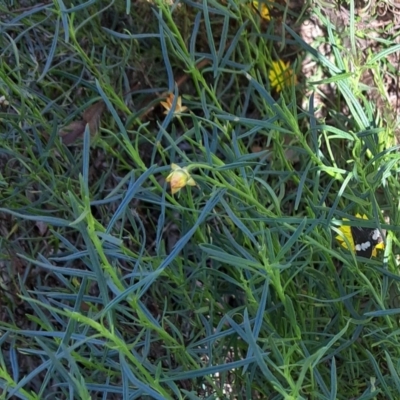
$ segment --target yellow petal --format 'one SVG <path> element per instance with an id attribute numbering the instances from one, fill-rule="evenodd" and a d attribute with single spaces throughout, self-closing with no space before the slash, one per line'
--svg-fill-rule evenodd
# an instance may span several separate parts
<path id="1" fill-rule="evenodd" d="M 170 104 L 169 106 L 168 102 L 161 101 L 160 103 L 165 109 L 169 109 L 170 108 Z"/>
<path id="2" fill-rule="evenodd" d="M 265 3 L 261 3 L 261 6 L 260 3 L 257 1 L 253 1 L 252 4 L 254 8 L 255 8 L 262 18 L 268 21 L 270 20 L 270 15 L 269 10 L 266 4 Z"/>
<path id="3" fill-rule="evenodd" d="M 178 170 L 182 168 L 178 165 L 174 163 L 172 163 L 171 166 L 172 171 Z"/>
<path id="4" fill-rule="evenodd" d="M 343 236 L 338 235 L 336 238 L 339 242 L 340 245 L 345 248 L 348 249 L 348 245 L 347 242 L 348 242 L 353 250 L 354 246 L 354 243 L 351 231 L 351 227 L 346 225 L 343 225 L 339 227 L 339 230 L 342 232 Z M 349 219 L 343 219 L 343 221 L 347 220 Z M 343 238 L 345 237 L 347 240 L 347 241 Z"/>
<path id="5" fill-rule="evenodd" d="M 290 67 L 290 62 L 285 63 L 283 60 L 278 60 L 276 61 L 272 61 L 271 69 L 268 75 L 271 87 L 275 89 L 278 92 L 282 91 L 284 88 L 292 84 L 292 81 L 295 85 L 297 82 L 297 78 L 293 71 Z"/>
<path id="6" fill-rule="evenodd" d="M 188 185 L 191 186 L 196 186 L 197 184 L 193 178 L 191 176 L 187 182 Z"/>

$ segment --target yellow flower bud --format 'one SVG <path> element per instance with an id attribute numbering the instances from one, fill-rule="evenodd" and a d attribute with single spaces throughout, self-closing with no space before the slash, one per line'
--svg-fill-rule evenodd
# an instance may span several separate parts
<path id="1" fill-rule="evenodd" d="M 196 182 L 191 176 L 186 166 L 183 168 L 174 163 L 170 165 L 172 170 L 166 179 L 166 181 L 170 183 L 171 189 L 171 193 L 174 194 L 187 185 L 192 186 L 196 186 Z"/>

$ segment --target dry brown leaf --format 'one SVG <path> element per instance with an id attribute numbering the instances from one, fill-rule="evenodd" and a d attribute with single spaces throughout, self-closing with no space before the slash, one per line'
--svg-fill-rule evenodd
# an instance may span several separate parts
<path id="1" fill-rule="evenodd" d="M 61 137 L 62 141 L 65 145 L 69 145 L 75 142 L 79 138 L 83 136 L 85 130 L 86 124 L 88 124 L 90 133 L 93 137 L 96 134 L 99 128 L 100 119 L 105 108 L 105 105 L 103 101 L 100 101 L 93 104 L 85 110 L 82 116 L 82 120 L 72 122 L 67 126 L 61 129 L 59 133 Z"/>
<path id="2" fill-rule="evenodd" d="M 96 134 L 99 128 L 100 119 L 105 108 L 105 105 L 103 101 L 100 101 L 93 104 L 85 110 L 82 116 L 83 120 L 87 123 L 89 124 L 90 135 L 94 136 Z"/>
<path id="3" fill-rule="evenodd" d="M 86 122 L 81 120 L 79 121 L 74 121 L 59 131 L 59 135 L 61 136 L 62 142 L 66 145 L 68 145 L 74 143 L 79 136 L 80 138 L 83 134 L 85 129 L 86 123 Z"/>
<path id="4" fill-rule="evenodd" d="M 254 153 L 258 153 L 262 151 L 263 149 L 264 148 L 259 145 L 253 145 L 251 148 L 251 152 Z"/>
<path id="5" fill-rule="evenodd" d="M 26 265 L 22 258 L 18 256 L 16 252 L 12 250 L 8 250 L 9 255 L 12 268 L 11 270 L 16 274 L 10 278 L 13 278 L 18 275 L 23 275 L 25 271 L 26 267 Z"/>
<path id="6" fill-rule="evenodd" d="M 45 235 L 48 229 L 48 225 L 45 222 L 41 221 L 37 221 L 35 224 L 38 230 L 40 235 L 43 236 Z"/>

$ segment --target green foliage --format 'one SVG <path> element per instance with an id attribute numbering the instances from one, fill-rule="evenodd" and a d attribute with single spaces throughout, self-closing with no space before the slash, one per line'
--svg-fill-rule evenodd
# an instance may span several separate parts
<path id="1" fill-rule="evenodd" d="M 387 56 L 399 50 L 391 36 L 383 48 L 373 55 L 359 53 L 353 3 L 348 31 L 338 32 L 322 2 L 312 10 L 327 31 L 323 41 L 333 46 L 330 58 L 305 42 L 293 27 L 308 9 L 294 11 L 275 3 L 267 25 L 249 4 L 237 1 L 170 2 L 78 0 L 73 5 L 60 1 L 15 9 L 0 4 L 0 95 L 10 104 L 0 104 L 0 260 L 1 272 L 0 398 L 149 399 L 398 399 L 400 384 L 398 365 L 400 360 L 397 249 L 399 178 L 399 158 L 394 133 L 396 121 L 386 118 L 387 112 L 367 96 L 360 78 L 366 69 L 378 71 L 377 87 L 384 85 L 381 70 Z M 365 260 L 338 246 L 334 238 L 345 217 L 354 225 L 387 229 L 386 248 L 376 259 Z M 295 50 L 297 55 L 291 67 L 299 73 L 302 60 L 307 57 L 317 64 L 314 81 L 291 76 L 282 92 L 276 93 L 267 78 L 274 61 Z M 75 142 L 67 144 L 60 139 L 61 127 L 71 127 L 95 100 L 103 102 L 106 110 L 97 114 L 100 130 L 88 125 Z M 188 169 L 197 186 L 184 187 L 172 197 L 166 181 L 172 162 Z M 158 102 L 167 91 L 181 97 L 188 110 L 178 115 L 162 112 Z M 314 101 L 319 94 L 327 111 L 323 120 Z M 322 94 L 321 87 L 329 83 L 333 95 Z M 356 221 L 356 212 L 368 214 L 369 220 Z M 284 24 L 273 13 L 285 16 Z M 307 96 L 307 110 L 300 106 Z"/>

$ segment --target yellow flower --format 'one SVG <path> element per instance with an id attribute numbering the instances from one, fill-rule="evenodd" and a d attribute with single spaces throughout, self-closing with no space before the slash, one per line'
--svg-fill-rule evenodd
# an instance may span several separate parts
<path id="1" fill-rule="evenodd" d="M 174 95 L 173 93 L 169 93 L 167 99 L 166 97 L 166 101 L 161 101 L 160 103 L 165 109 L 164 113 L 165 115 L 169 113 L 172 107 L 174 99 Z M 182 106 L 182 100 L 181 96 L 178 96 L 176 104 L 176 107 L 173 113 L 175 115 L 179 114 L 187 110 L 187 106 Z"/>
<path id="2" fill-rule="evenodd" d="M 342 234 L 335 237 L 343 248 L 349 249 L 348 244 L 350 245 L 350 249 L 358 255 L 364 257 L 369 258 L 377 256 L 377 250 L 379 249 L 383 250 L 385 246 L 381 233 L 378 228 L 366 228 L 354 226 L 346 226 L 342 225 L 339 229 Z M 356 218 L 360 218 L 368 220 L 368 216 L 364 215 L 356 214 Z M 345 221 L 349 219 L 342 219 Z"/>
<path id="3" fill-rule="evenodd" d="M 257 1 L 253 1 L 252 4 L 253 6 L 260 15 L 262 19 L 264 19 L 268 21 L 270 20 L 270 13 L 268 8 L 266 4 L 265 3 L 261 3 L 261 4 Z"/>
<path id="4" fill-rule="evenodd" d="M 290 67 L 290 63 L 289 61 L 285 64 L 283 60 L 276 61 L 272 61 L 272 65 L 269 74 L 269 79 L 271 87 L 278 92 L 282 91 L 285 87 L 290 85 L 293 83 L 295 86 L 297 83 L 297 78 L 293 71 Z"/>
<path id="5" fill-rule="evenodd" d="M 170 183 L 171 189 L 171 193 L 174 194 L 187 185 L 192 186 L 196 186 L 196 182 L 191 176 L 189 172 L 187 167 L 182 168 L 176 164 L 172 163 L 171 166 L 172 171 L 165 180 Z"/>

